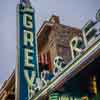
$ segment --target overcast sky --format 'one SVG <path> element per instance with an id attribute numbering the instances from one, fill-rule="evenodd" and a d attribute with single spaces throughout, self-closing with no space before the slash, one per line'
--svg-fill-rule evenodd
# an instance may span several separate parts
<path id="1" fill-rule="evenodd" d="M 60 16 L 61 23 L 67 25 L 80 28 L 86 23 L 88 19 L 94 19 L 97 11 L 100 7 L 100 0 L 31 0 L 32 5 L 35 9 L 35 15 L 36 21 L 35 19 L 36 25 L 36 30 L 38 30 L 41 25 L 42 24 L 44 20 L 48 20 L 52 14 L 54 14 L 58 16 Z M 16 0 L 0 0 L 0 86 L 4 81 L 4 80 L 8 79 L 9 76 L 15 67 L 16 59 L 16 4 L 20 1 Z"/>

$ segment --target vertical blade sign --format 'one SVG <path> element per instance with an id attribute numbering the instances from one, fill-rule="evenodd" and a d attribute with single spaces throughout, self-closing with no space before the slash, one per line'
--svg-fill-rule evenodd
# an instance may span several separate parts
<path id="1" fill-rule="evenodd" d="M 17 86 L 18 100 L 29 100 L 34 94 L 35 83 L 37 75 L 37 52 L 36 39 L 34 18 L 34 11 L 31 6 L 26 7 L 25 5 L 21 4 L 19 4 L 18 7 L 17 12 L 18 10 L 17 14 L 18 14 L 17 18 L 18 26 L 18 55 L 17 74 L 17 84 L 18 82 Z"/>

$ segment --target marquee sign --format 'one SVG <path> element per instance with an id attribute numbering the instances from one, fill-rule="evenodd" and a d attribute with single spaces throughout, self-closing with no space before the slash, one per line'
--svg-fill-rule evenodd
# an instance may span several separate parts
<path id="1" fill-rule="evenodd" d="M 39 72 L 38 68 L 37 59 L 38 55 L 37 57 L 37 48 L 36 37 L 35 30 L 34 15 L 34 11 L 30 5 L 26 6 L 26 5 L 22 3 L 18 5 L 17 11 L 18 17 L 17 15 L 18 29 L 18 46 L 17 44 L 18 48 L 18 53 L 17 57 L 18 55 L 17 61 L 18 59 L 18 63 L 16 67 L 17 69 L 17 75 L 16 73 L 17 81 L 17 85 L 16 83 L 17 89 L 17 100 L 28 100 L 34 95 L 36 86 L 36 78 L 39 77 L 38 72 Z"/>
<path id="2" fill-rule="evenodd" d="M 82 34 L 82 36 L 76 36 L 71 39 L 70 44 L 71 51 L 72 57 L 72 61 L 70 62 L 66 65 L 65 64 L 63 58 L 59 56 L 55 57 L 54 62 L 53 75 L 55 75 L 51 78 L 52 79 L 48 81 L 47 78 L 45 81 L 44 75 L 45 77 L 49 76 L 50 73 L 46 71 L 42 72 L 40 72 L 44 74 L 40 76 L 43 76 L 42 79 L 45 83 L 46 84 L 45 88 L 43 87 L 40 89 L 43 91 L 41 91 L 34 97 L 30 99 L 33 100 L 31 99 L 37 100 L 45 94 L 50 92 L 52 89 L 55 90 L 55 87 L 60 84 L 61 86 L 61 84 L 57 82 L 61 82 L 63 81 L 64 83 L 65 76 L 70 75 L 68 74 L 72 72 L 72 70 L 73 70 L 79 66 L 79 64 L 81 65 L 86 59 L 87 61 L 87 57 L 91 57 L 91 56 L 97 48 L 98 43 L 94 46 L 93 44 L 98 41 L 97 40 L 100 36 L 100 28 L 95 27 L 100 23 L 100 20 L 99 22 L 100 15 L 100 9 L 97 14 L 97 18 L 98 20 L 95 21 L 89 20 L 84 26 L 81 30 Z M 62 95 L 62 96 L 55 93 L 52 94 L 50 93 L 49 98 L 49 100 L 71 100 L 73 99 L 73 97 Z M 88 98 L 86 95 L 85 97 L 79 98 L 74 98 L 75 100 L 88 100 Z M 63 78 L 63 80 L 60 79 Z M 69 76 L 68 77 L 69 79 Z"/>
<path id="3" fill-rule="evenodd" d="M 34 15 L 34 11 L 30 4 L 31 3 L 27 0 L 21 0 L 21 4 L 18 5 L 17 12 L 18 15 L 17 16 L 18 32 L 17 44 L 17 63 L 16 70 L 17 68 L 16 75 L 17 80 L 16 83 L 16 90 L 17 95 L 16 96 L 16 100 L 29 100 L 35 95 L 36 91 L 42 90 L 43 88 L 47 86 L 49 81 L 51 81 L 57 77 L 64 69 L 66 65 L 65 64 L 63 58 L 57 56 L 54 61 L 54 67 L 55 67 L 53 71 L 53 75 L 48 71 L 39 72 L 38 64 L 37 45 L 35 30 Z M 95 32 L 94 27 L 97 23 L 97 22 L 90 21 L 82 28 L 83 37 L 77 37 L 79 36 L 73 37 L 73 38 L 70 42 L 70 44 L 72 56 L 73 59 L 78 55 L 85 51 L 83 50 L 88 47 L 90 44 L 92 40 L 93 43 L 93 40 L 98 36 L 94 34 L 98 31 L 97 28 Z M 56 97 L 54 96 L 56 95 L 52 96 L 50 97 L 52 98 Z M 99 16 L 100 14 L 98 13 L 97 15 Z M 38 74 L 41 73 L 41 75 Z M 39 78 L 40 76 L 41 78 L 41 79 Z M 64 98 L 66 97 L 61 97 Z M 54 100 L 53 98 L 52 100 Z M 99 20 L 99 17 L 98 18 Z"/>
<path id="4" fill-rule="evenodd" d="M 78 98 L 80 97 L 75 97 L 68 95 L 59 95 L 58 93 L 54 93 L 49 95 L 49 100 L 89 100 L 87 96 L 82 97 Z"/>
<path id="5" fill-rule="evenodd" d="M 99 21 L 100 21 L 100 9 L 99 9 L 96 14 L 96 20 Z"/>
<path id="6" fill-rule="evenodd" d="M 84 36 L 81 37 L 77 36 L 72 38 L 71 42 L 70 40 L 70 45 L 72 57 L 73 60 L 75 57 L 83 52 L 84 52 L 85 49 L 89 47 L 100 34 L 100 30 L 97 26 L 99 22 L 100 24 L 100 9 L 99 9 L 96 15 L 96 19 L 98 19 L 96 21 L 90 20 L 84 25 L 82 29 L 81 28 L 82 34 Z"/>

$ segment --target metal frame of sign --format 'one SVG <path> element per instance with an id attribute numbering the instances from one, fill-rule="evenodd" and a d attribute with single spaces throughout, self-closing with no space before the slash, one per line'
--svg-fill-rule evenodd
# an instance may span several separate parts
<path id="1" fill-rule="evenodd" d="M 36 39 L 37 40 L 35 32 L 35 28 L 34 15 L 34 9 L 30 6 L 31 7 L 26 7 L 21 4 L 20 3 L 17 7 L 17 45 L 16 50 L 17 48 L 17 53 L 16 60 L 17 58 L 16 67 L 16 79 L 15 96 L 16 100 L 29 100 L 28 94 L 28 90 L 30 85 L 28 84 L 32 84 L 29 82 L 31 81 L 32 73 L 35 73 L 34 80 L 33 79 L 33 84 L 35 84 L 36 77 L 39 77 L 38 59 L 37 50 L 37 43 Z M 23 71 L 27 71 L 26 75 L 25 77 L 25 72 Z M 28 19 L 28 23 L 27 21 Z"/>

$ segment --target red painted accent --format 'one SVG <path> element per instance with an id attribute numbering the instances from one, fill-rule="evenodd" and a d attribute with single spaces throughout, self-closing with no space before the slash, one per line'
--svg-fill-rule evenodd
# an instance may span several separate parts
<path id="1" fill-rule="evenodd" d="M 51 61 L 50 52 L 48 52 L 47 55 L 48 65 L 49 71 L 52 71 Z"/>

